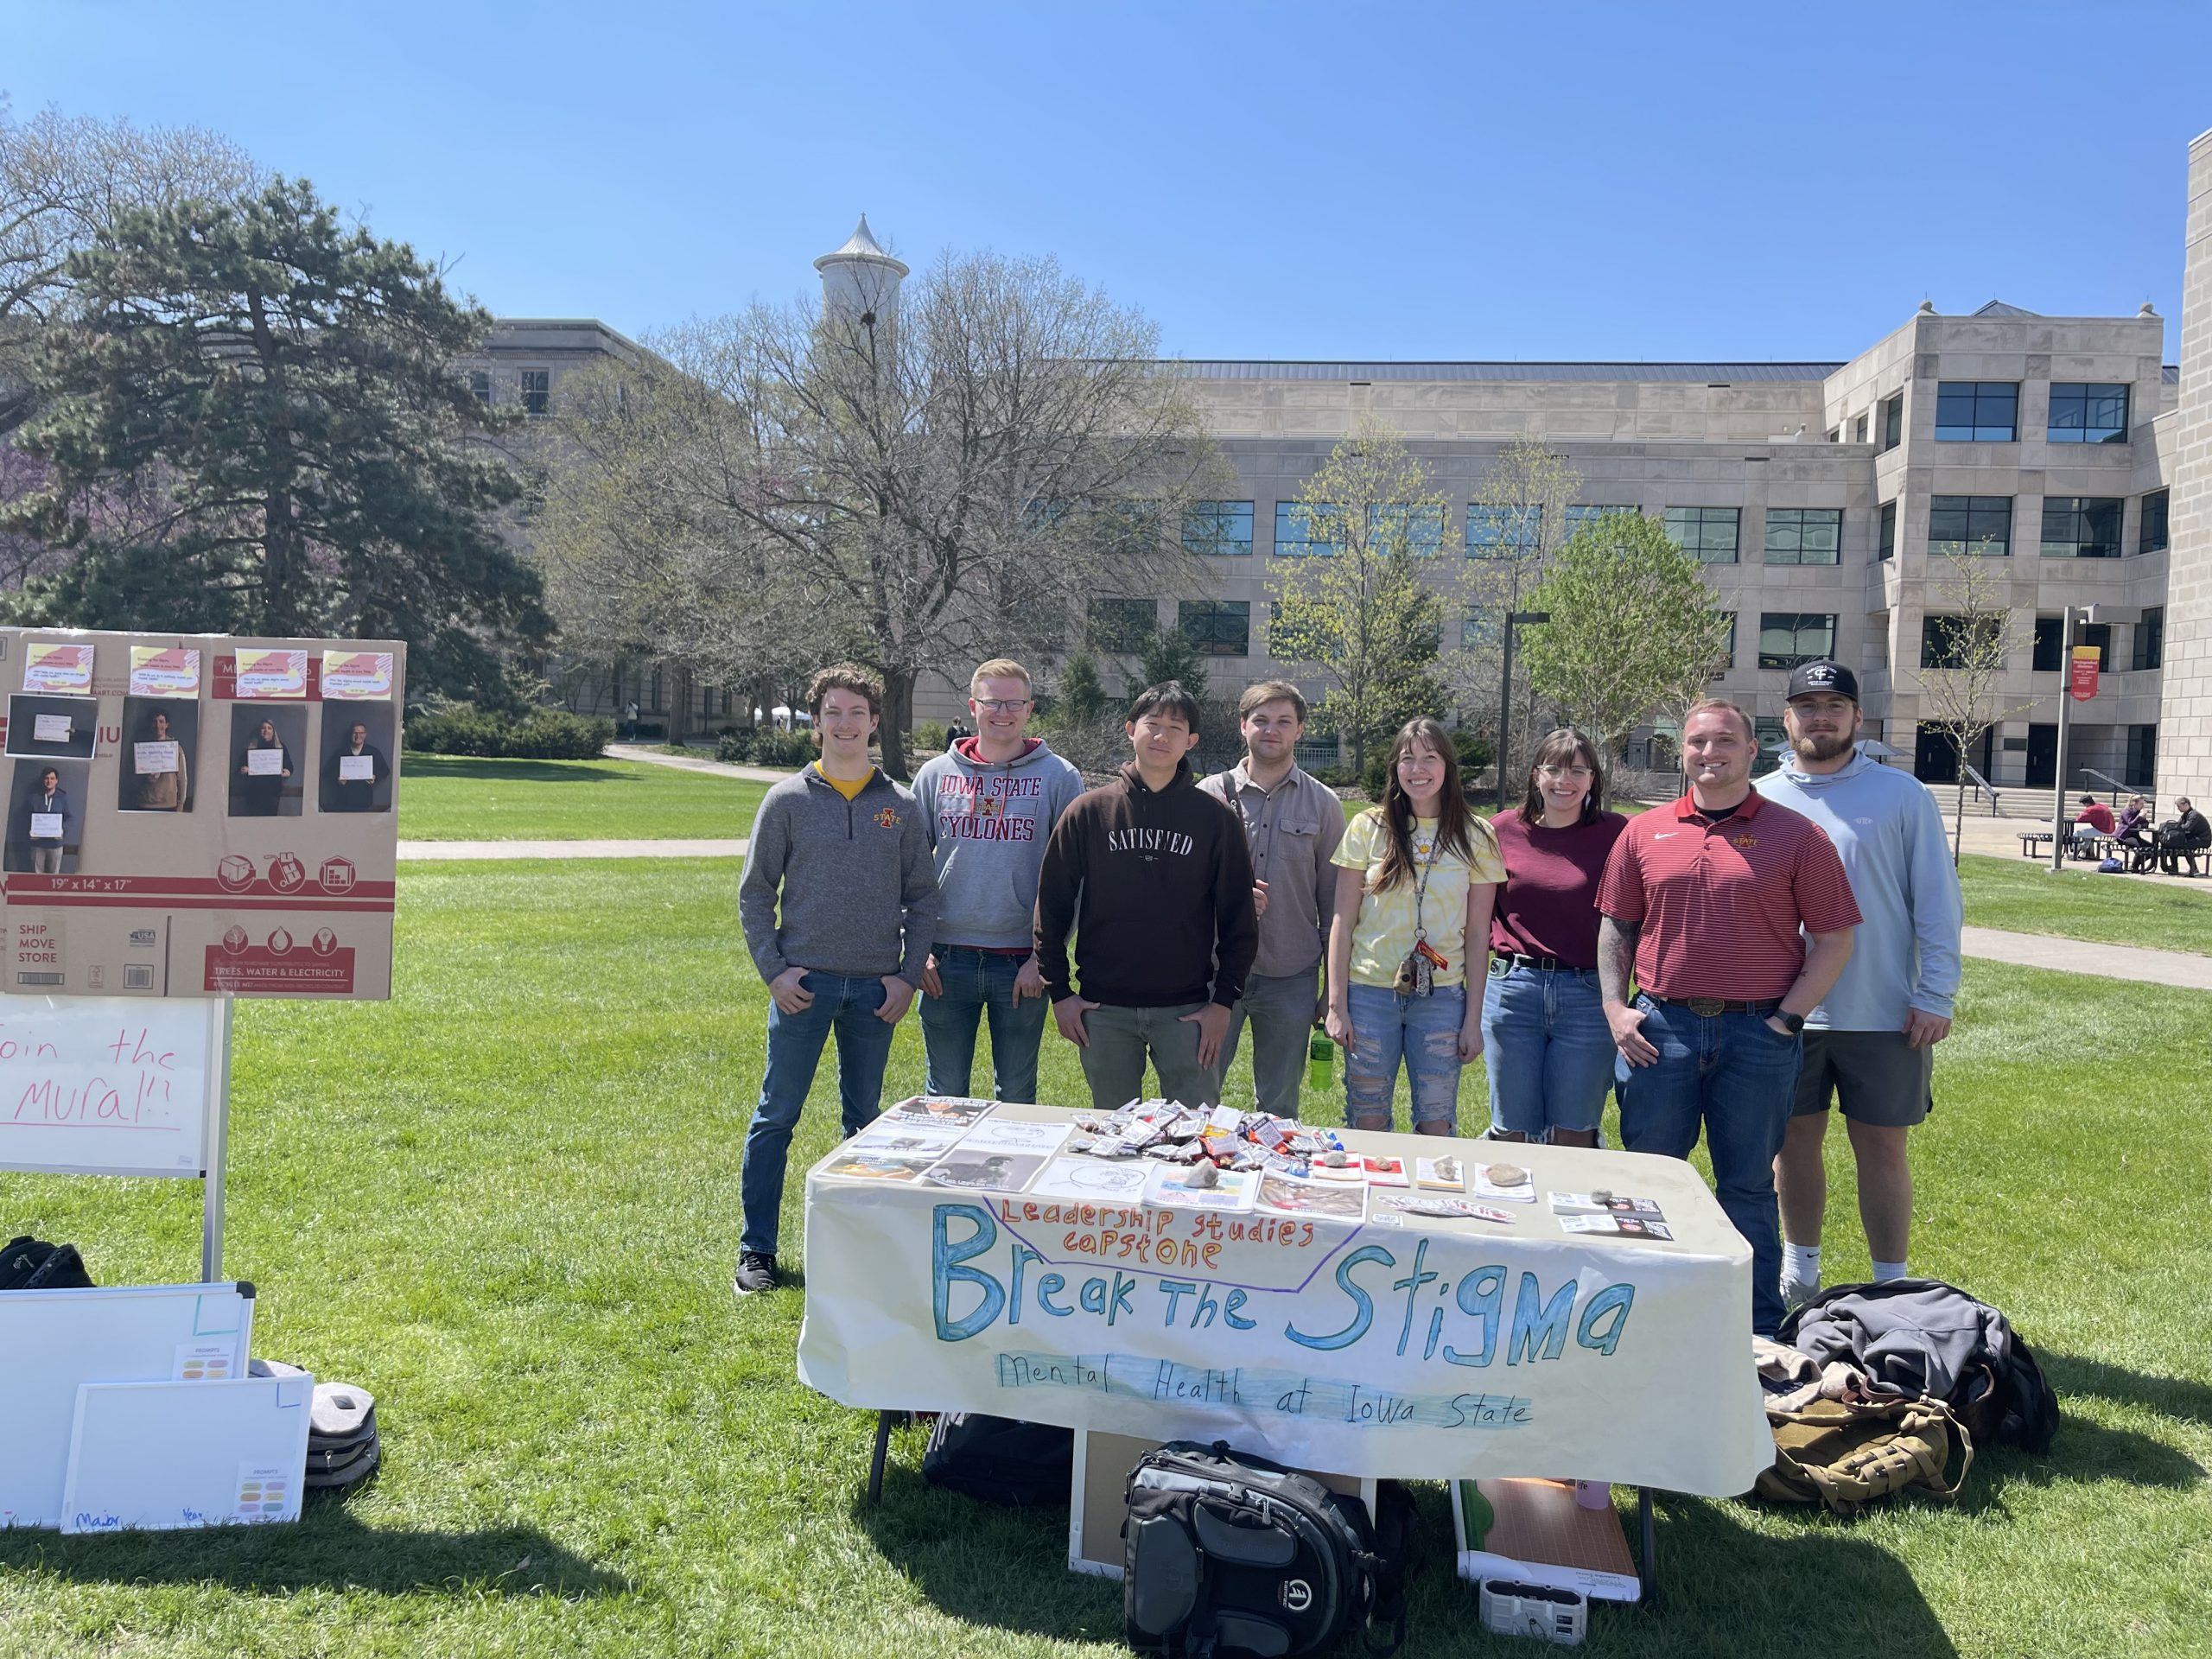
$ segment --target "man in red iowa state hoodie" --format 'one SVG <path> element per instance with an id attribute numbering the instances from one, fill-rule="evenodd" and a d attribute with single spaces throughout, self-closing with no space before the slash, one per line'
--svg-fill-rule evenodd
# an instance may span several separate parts
<path id="1" fill-rule="evenodd" d="M 1078 796 L 1056 824 L 1044 858 L 1036 904 L 1034 953 L 1061 1034 L 1078 1046 L 1095 1108 L 1108 1111 L 1141 1094 L 1147 1054 L 1159 1072 L 1161 1096 L 1192 1107 L 1218 1103 L 1222 1041 L 1259 944 L 1252 868 L 1243 828 L 1232 809 L 1195 786 L 1186 756 L 1198 741 L 1198 707 L 1179 681 L 1146 689 L 1133 703 L 1126 727 L 1135 757 L 1116 781 Z M 1074 977 L 1071 977 L 1067 945 L 1071 928 L 1076 934 Z"/>

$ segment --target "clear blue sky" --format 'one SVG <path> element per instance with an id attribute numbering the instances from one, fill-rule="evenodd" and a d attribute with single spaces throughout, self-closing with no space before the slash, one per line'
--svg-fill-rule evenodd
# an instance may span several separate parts
<path id="1" fill-rule="evenodd" d="M 1189 358 L 1846 358 L 1899 324 L 1925 296 L 1951 313 L 1998 296 L 2050 315 L 2177 314 L 2186 142 L 2212 122 L 2212 4 L 1610 4 L 921 3 L 750 6 L 715 0 L 219 7 L 202 0 L 11 0 L 0 40 L 0 80 L 20 116 L 41 107 L 215 128 L 420 252 L 456 261 L 455 282 L 504 315 L 595 315 L 631 334 L 812 289 L 811 258 L 843 241 L 861 209 L 893 250 L 917 264 L 946 247 L 1047 254 L 1159 322 L 1166 351 Z"/>

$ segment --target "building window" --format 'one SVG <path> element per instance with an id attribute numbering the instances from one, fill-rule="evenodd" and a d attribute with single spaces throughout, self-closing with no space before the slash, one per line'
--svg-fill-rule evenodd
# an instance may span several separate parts
<path id="1" fill-rule="evenodd" d="M 1443 508 L 1440 505 L 1418 506 L 1370 502 L 1368 510 L 1368 531 L 1370 544 L 1379 551 L 1394 552 L 1402 547 L 1413 557 L 1433 556 L 1441 551 L 1444 527 Z"/>
<path id="2" fill-rule="evenodd" d="M 2139 539 L 2139 554 L 2165 550 L 2169 546 L 2169 490 L 2162 489 L 2145 493 L 2141 499 Z"/>
<path id="3" fill-rule="evenodd" d="M 1764 562 L 1769 564 L 1832 565 L 1839 564 L 1842 510 L 1837 509 L 1770 507 L 1766 514 L 1764 535 Z"/>
<path id="4" fill-rule="evenodd" d="M 2130 388 L 2123 384 L 2053 384 L 2050 388 L 2050 410 L 2046 435 L 2050 442 L 2083 443 L 2126 442 Z"/>
<path id="5" fill-rule="evenodd" d="M 1182 537 L 1184 549 L 1196 554 L 1228 556 L 1249 555 L 1253 550 L 1253 503 L 1249 501 L 1202 501 L 1194 503 L 1185 513 Z"/>
<path id="6" fill-rule="evenodd" d="M 1273 551 L 1280 556 L 1332 556 L 1338 550 L 1326 537 L 1332 516 L 1340 514 L 1342 510 L 1332 503 L 1309 507 L 1301 502 L 1276 502 Z"/>
<path id="7" fill-rule="evenodd" d="M 546 416 L 550 406 L 550 371 L 543 369 L 524 369 L 520 372 L 521 401 L 527 414 L 532 417 Z"/>
<path id="8" fill-rule="evenodd" d="M 2017 437 L 2018 386 L 2016 383 L 1947 382 L 1939 384 L 1936 435 L 1939 442 L 2014 442 Z"/>
<path id="9" fill-rule="evenodd" d="M 2012 502 L 2010 497 L 1937 495 L 1930 499 L 1929 553 L 1955 556 L 2009 556 Z"/>
<path id="10" fill-rule="evenodd" d="M 1502 506 L 1471 502 L 1466 510 L 1466 550 L 1469 558 L 1522 558 L 1535 553 L 1540 543 L 1541 505 Z"/>
<path id="11" fill-rule="evenodd" d="M 1634 505 L 1604 504 L 1576 504 L 1567 505 L 1565 510 L 1565 528 L 1569 537 L 1588 524 L 1593 524 L 1606 515 L 1617 513 L 1636 513 L 1640 510 Z"/>
<path id="12" fill-rule="evenodd" d="M 2031 671 L 2041 673 L 2055 673 L 2062 671 L 2064 647 L 2062 617 L 2040 615 L 2035 619 Z M 2075 645 L 2094 645 L 2099 650 L 2100 672 L 2111 671 L 2112 626 L 2100 623 L 2078 623 L 2075 631 Z"/>
<path id="13" fill-rule="evenodd" d="M 2158 726 L 2152 724 L 2131 724 L 2127 729 L 2124 778 L 2129 786 L 2146 790 L 2155 785 Z"/>
<path id="14" fill-rule="evenodd" d="M 471 393 L 480 405 L 489 407 L 493 401 L 493 379 L 489 371 L 471 370 L 467 377 Z"/>
<path id="15" fill-rule="evenodd" d="M 1752 771 L 1754 775 L 1761 775 L 1777 769 L 1781 763 L 1781 752 L 1786 748 L 1788 741 L 1786 728 L 1782 718 L 1775 716 L 1757 716 L 1754 721 L 1755 753 Z"/>
<path id="16" fill-rule="evenodd" d="M 2158 670 L 2163 665 L 2164 607 L 2145 607 L 2135 628 L 2131 667 L 2136 671 Z"/>
<path id="17" fill-rule="evenodd" d="M 1250 606 L 1247 601 L 1195 600 L 1179 602 L 1178 624 L 1187 640 L 1202 654 L 1217 656 L 1244 656 L 1249 654 Z"/>
<path id="18" fill-rule="evenodd" d="M 1732 507 L 1667 507 L 1663 514 L 1667 533 L 1695 558 L 1707 563 L 1738 563 L 1739 510 Z"/>
<path id="19" fill-rule="evenodd" d="M 1767 613 L 1761 615 L 1758 665 L 1762 669 L 1792 669 L 1803 664 L 1830 658 L 1834 655 L 1836 618 L 1834 614 Z"/>
<path id="20" fill-rule="evenodd" d="M 1470 607 L 1463 620 L 1461 646 L 1463 651 L 1474 652 L 1501 644 L 1503 637 L 1503 607 Z"/>
<path id="21" fill-rule="evenodd" d="M 1092 648 L 1109 652 L 1124 653 L 1137 652 L 1157 626 L 1157 606 L 1152 599 L 1103 596 L 1090 599 L 1087 621 L 1087 639 Z"/>
<path id="22" fill-rule="evenodd" d="M 1898 447 L 1902 440 L 1904 393 L 1900 392 L 1884 401 L 1881 406 L 1882 416 L 1880 450 L 1885 453 Z"/>
<path id="23" fill-rule="evenodd" d="M 1830 429 L 1827 435 L 1827 440 L 1830 444 L 1840 443 L 1841 437 L 1841 429 L 1840 428 Z"/>
<path id="24" fill-rule="evenodd" d="M 1920 664 L 1923 670 L 1955 670 L 1967 668 L 1971 639 L 1964 617 L 1941 613 L 1923 615 Z M 1998 638 L 2003 624 L 1994 617 L 1984 619 L 1984 639 Z"/>
<path id="25" fill-rule="evenodd" d="M 1882 504 L 1879 511 L 1877 554 L 1878 561 L 1887 561 L 1895 557 L 1897 509 L 1895 501 Z"/>
<path id="26" fill-rule="evenodd" d="M 1869 441 L 1870 430 L 1870 416 L 1863 413 L 1856 416 L 1853 423 L 1853 442 L 1864 444 Z"/>
<path id="27" fill-rule="evenodd" d="M 2124 502 L 2119 498 L 2044 498 L 2040 553 L 2046 557 L 2106 558 L 2120 556 Z"/>

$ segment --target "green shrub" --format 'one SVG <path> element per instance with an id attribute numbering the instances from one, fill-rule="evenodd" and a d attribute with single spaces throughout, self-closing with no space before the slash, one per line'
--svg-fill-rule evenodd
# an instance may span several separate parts
<path id="1" fill-rule="evenodd" d="M 722 732 L 717 740 L 715 758 L 718 761 L 729 764 L 746 764 L 753 759 L 757 734 L 750 729 L 733 728 Z"/>
<path id="2" fill-rule="evenodd" d="M 752 748 L 752 763 L 766 767 L 795 770 L 806 765 L 816 757 L 816 748 L 810 734 L 804 731 L 789 732 L 766 728 L 755 734 Z"/>
<path id="3" fill-rule="evenodd" d="M 1360 775 L 1360 787 L 1370 801 L 1379 804 L 1382 801 L 1389 770 L 1389 745 L 1383 744 L 1370 748 L 1366 763 Z"/>
<path id="4" fill-rule="evenodd" d="M 944 721 L 926 721 L 914 728 L 911 747 L 912 752 L 925 758 L 944 751 L 948 745 L 948 730 Z"/>
<path id="5" fill-rule="evenodd" d="M 1463 775 L 1470 776 L 1491 765 L 1495 758 L 1495 743 L 1487 735 L 1462 728 L 1452 734 Z"/>
<path id="6" fill-rule="evenodd" d="M 1348 766 L 1338 766 L 1308 768 L 1311 776 L 1332 790 L 1341 791 L 1352 788 L 1359 784 L 1359 777 Z"/>
<path id="7" fill-rule="evenodd" d="M 404 727 L 404 747 L 419 753 L 500 758 L 594 760 L 614 736 L 613 721 L 602 717 L 582 716 L 561 709 L 534 709 L 519 715 L 480 709 L 469 703 L 454 703 L 436 710 L 410 715 Z"/>

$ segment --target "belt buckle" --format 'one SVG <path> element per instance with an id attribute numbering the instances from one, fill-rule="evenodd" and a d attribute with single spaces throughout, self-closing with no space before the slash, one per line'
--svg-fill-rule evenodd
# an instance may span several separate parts
<path id="1" fill-rule="evenodd" d="M 1687 999 L 1686 1005 L 1694 1014 L 1701 1018 L 1714 1018 L 1725 1012 L 1726 1006 L 1726 999 L 1707 997 Z"/>

